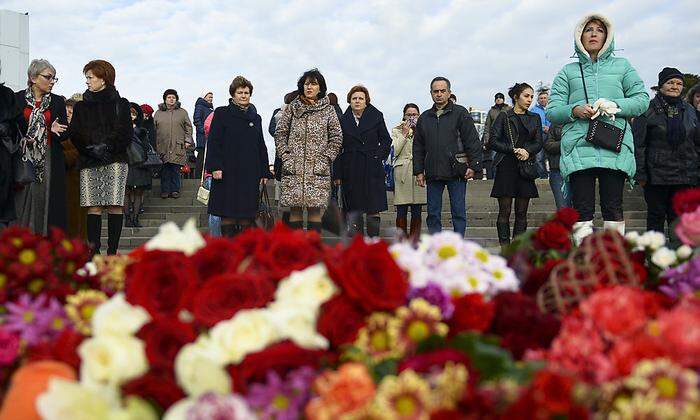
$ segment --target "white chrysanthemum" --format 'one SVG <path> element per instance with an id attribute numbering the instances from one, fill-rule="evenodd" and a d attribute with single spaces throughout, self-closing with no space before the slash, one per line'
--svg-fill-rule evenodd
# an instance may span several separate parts
<path id="1" fill-rule="evenodd" d="M 91 321 L 92 325 L 92 332 L 94 336 L 108 335 L 123 336 L 129 336 L 136 333 L 139 329 L 151 319 L 147 311 L 140 307 L 131 305 L 125 299 L 124 294 L 120 292 L 114 295 L 112 298 L 98 306 L 94 313 Z"/>
<path id="2" fill-rule="evenodd" d="M 692 256 L 693 252 L 693 250 L 690 246 L 686 245 L 681 245 L 676 251 L 678 258 L 684 260 L 688 259 Z"/>
<path id="3" fill-rule="evenodd" d="M 259 351 L 278 340 L 279 336 L 276 327 L 271 321 L 266 310 L 255 309 L 239 311 L 231 320 L 219 322 L 210 332 L 211 342 L 218 347 L 223 355 L 225 363 L 239 363 L 247 354 Z"/>
<path id="4" fill-rule="evenodd" d="M 177 382 L 186 393 L 191 396 L 196 396 L 210 391 L 220 393 L 227 393 L 231 391 L 231 380 L 225 369 L 225 364 L 213 357 L 211 352 L 200 342 L 188 344 L 182 347 L 178 353 L 175 360 L 175 371 Z"/>
<path id="5" fill-rule="evenodd" d="M 190 218 L 185 224 L 181 230 L 174 222 L 169 222 L 164 224 L 160 227 L 157 235 L 148 241 L 145 245 L 146 250 L 180 251 L 188 256 L 192 255 L 202 248 L 206 246 L 206 242 L 197 228 L 196 223 L 194 218 Z"/>
<path id="6" fill-rule="evenodd" d="M 665 269 L 677 262 L 677 257 L 675 252 L 665 247 L 663 247 L 653 252 L 651 259 L 652 263 L 663 269 Z"/>
<path id="7" fill-rule="evenodd" d="M 641 247 L 650 249 L 650 250 L 654 251 L 660 248 L 665 244 L 666 240 L 665 235 L 662 233 L 653 231 L 649 231 L 641 235 L 637 241 L 637 245 Z"/>
<path id="8" fill-rule="evenodd" d="M 290 274 L 290 276 L 280 282 L 277 288 L 273 305 L 278 306 L 294 306 L 292 307 L 305 306 L 311 308 L 317 308 L 333 296 L 338 290 L 330 278 L 324 264 L 317 264 L 302 271 L 297 271 Z"/>
<path id="9" fill-rule="evenodd" d="M 148 364 L 145 353 L 145 345 L 141 340 L 128 336 L 103 335 L 85 340 L 78 348 L 78 353 L 81 358 L 81 376 L 86 378 L 89 382 L 100 384 L 119 385 L 144 374 L 148 369 Z"/>

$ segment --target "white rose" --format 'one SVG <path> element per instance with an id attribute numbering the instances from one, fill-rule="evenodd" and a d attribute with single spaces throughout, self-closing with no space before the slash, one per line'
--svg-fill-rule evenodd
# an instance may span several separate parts
<path id="1" fill-rule="evenodd" d="M 224 356 L 225 363 L 239 363 L 248 354 L 262 350 L 270 344 L 278 340 L 277 329 L 266 314 L 265 310 L 255 309 L 239 311 L 231 320 L 219 322 L 210 332 L 211 342 L 218 347 Z"/>
<path id="2" fill-rule="evenodd" d="M 206 346 L 200 343 L 192 343 L 184 346 L 178 353 L 175 360 L 175 372 L 178 383 L 187 394 L 191 396 L 196 396 L 210 391 L 223 394 L 231 392 L 231 381 L 229 376 L 224 368 L 225 364 L 215 358 Z"/>
<path id="3" fill-rule="evenodd" d="M 647 248 L 654 251 L 660 248 L 665 244 L 666 240 L 665 236 L 663 233 L 652 231 L 648 231 L 639 237 L 637 244 L 642 247 Z"/>
<path id="4" fill-rule="evenodd" d="M 160 227 L 159 233 L 145 244 L 145 249 L 148 250 L 180 251 L 189 257 L 207 245 L 201 234 L 196 227 L 196 223 L 194 218 L 190 218 L 184 225 L 181 231 L 174 222 L 166 223 Z"/>
<path id="5" fill-rule="evenodd" d="M 112 298 L 98 306 L 93 315 L 92 320 L 92 331 L 94 336 L 110 335 L 121 336 L 129 336 L 134 334 L 145 324 L 150 321 L 150 316 L 146 310 L 138 306 L 134 306 L 125 301 L 124 294 L 120 292 L 114 295 Z"/>
<path id="6" fill-rule="evenodd" d="M 316 323 L 318 310 L 309 310 L 303 307 L 293 308 L 288 306 L 286 307 L 278 307 L 268 310 L 268 314 L 278 331 L 280 340 L 289 339 L 301 347 L 308 349 L 327 349 L 329 344 L 328 340 L 317 332 Z"/>
<path id="7" fill-rule="evenodd" d="M 329 276 L 326 268 L 323 264 L 319 263 L 302 271 L 294 272 L 288 277 L 280 282 L 275 294 L 275 305 L 290 305 L 296 307 L 300 305 L 311 307 L 318 307 L 324 303 L 338 291 Z"/>
<path id="8" fill-rule="evenodd" d="M 148 364 L 145 353 L 145 346 L 142 341 L 133 337 L 123 336 L 104 335 L 87 339 L 79 346 L 78 351 L 82 361 L 81 368 L 81 376 L 85 376 L 87 380 L 94 383 L 118 385 L 142 375 L 148 370 Z"/>
<path id="9" fill-rule="evenodd" d="M 49 385 L 47 391 L 37 397 L 36 404 L 37 411 L 43 420 L 84 420 L 105 419 L 109 417 L 112 409 L 108 401 L 97 392 L 83 386 L 79 383 L 58 378 L 54 378 L 49 381 Z"/>
<path id="10" fill-rule="evenodd" d="M 685 260 L 691 257 L 693 253 L 693 249 L 689 246 L 687 245 L 682 245 L 675 251 L 679 259 Z"/>
<path id="11" fill-rule="evenodd" d="M 669 267 L 677 261 L 676 253 L 668 248 L 662 247 L 653 253 L 651 260 L 657 266 L 664 269 Z"/>
<path id="12" fill-rule="evenodd" d="M 639 233 L 636 231 L 630 231 L 625 234 L 625 237 L 627 241 L 634 245 L 636 245 L 640 237 Z"/>
<path id="13" fill-rule="evenodd" d="M 187 398 L 179 401 L 172 405 L 164 415 L 162 420 L 188 420 L 188 412 L 191 408 L 195 406 L 196 402 L 195 398 Z"/>

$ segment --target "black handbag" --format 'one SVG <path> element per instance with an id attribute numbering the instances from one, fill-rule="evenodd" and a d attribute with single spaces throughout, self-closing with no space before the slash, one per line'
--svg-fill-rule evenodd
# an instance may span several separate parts
<path id="1" fill-rule="evenodd" d="M 145 146 L 147 146 L 146 156 L 146 160 L 141 164 L 141 167 L 148 168 L 158 168 L 162 166 L 163 162 L 160 156 L 150 143 Z"/>
<path id="2" fill-rule="evenodd" d="M 621 129 L 612 124 L 597 119 L 589 121 L 589 127 L 585 139 L 592 144 L 598 147 L 618 153 L 621 151 L 621 148 L 627 126 L 627 120 L 625 120 L 625 126 Z M 589 102 L 582 65 L 579 61 L 580 73 L 581 71 L 582 81 L 586 102 L 589 103 Z"/>
<path id="3" fill-rule="evenodd" d="M 457 131 L 457 152 L 453 154 L 452 159 L 451 165 L 454 173 L 462 179 L 466 176 L 467 171 L 469 168 L 469 161 L 468 156 L 465 152 L 461 141 L 461 137 L 459 131 Z"/>
<path id="4" fill-rule="evenodd" d="M 538 174 L 537 169 L 535 163 L 535 156 L 530 156 L 527 160 L 521 161 L 522 160 L 517 160 L 518 171 L 521 177 L 527 179 L 533 180 L 538 178 Z M 516 147 L 516 143 L 515 143 L 508 115 L 506 115 L 505 122 L 510 140 L 514 150 Z"/>
<path id="5" fill-rule="evenodd" d="M 13 180 L 15 184 L 23 185 L 27 185 L 37 181 L 36 169 L 32 161 L 28 160 L 23 160 L 22 157 L 26 150 L 26 139 L 22 139 L 20 142 L 20 147 L 18 151 L 13 154 L 12 160 Z"/>
<path id="6" fill-rule="evenodd" d="M 273 211 L 268 194 L 266 185 L 261 185 L 258 203 L 258 209 L 256 213 L 255 222 L 257 226 L 266 230 L 270 230 L 274 227 L 275 221 L 273 214 Z"/>
<path id="7" fill-rule="evenodd" d="M 136 167 L 140 166 L 147 160 L 147 153 L 142 144 L 140 139 L 135 135 L 134 135 L 126 150 L 128 165 Z"/>

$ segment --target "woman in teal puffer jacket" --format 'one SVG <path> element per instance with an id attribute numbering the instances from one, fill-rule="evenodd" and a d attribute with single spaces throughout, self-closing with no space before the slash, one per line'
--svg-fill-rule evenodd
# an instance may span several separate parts
<path id="1" fill-rule="evenodd" d="M 593 218 L 595 210 L 595 182 L 598 180 L 601 200 L 601 208 L 605 229 L 614 229 L 624 234 L 624 221 L 622 209 L 622 198 L 625 180 L 634 178 L 636 168 L 632 130 L 628 119 L 641 115 L 648 107 L 649 100 L 643 82 L 627 59 L 613 56 L 614 44 L 613 26 L 608 18 L 599 14 L 591 14 L 581 20 L 575 30 L 575 47 L 579 62 L 567 64 L 557 75 L 553 82 L 550 100 L 546 112 L 547 118 L 556 124 L 564 124 L 562 132 L 560 168 L 562 176 L 569 180 L 573 206 L 581 215 L 576 225 L 574 237 L 578 243 L 593 230 Z M 590 121 L 594 116 L 625 130 L 620 153 L 595 146 L 585 139 Z M 594 105 L 601 98 L 615 103 L 618 109 L 610 108 L 610 113 L 614 115 L 614 120 L 606 115 L 597 115 Z M 588 100 L 584 91 L 582 72 L 585 76 L 585 84 Z"/>

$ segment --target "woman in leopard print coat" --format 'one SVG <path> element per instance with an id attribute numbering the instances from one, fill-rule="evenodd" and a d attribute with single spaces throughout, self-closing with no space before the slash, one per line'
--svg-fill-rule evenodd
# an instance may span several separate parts
<path id="1" fill-rule="evenodd" d="M 321 210 L 327 206 L 331 187 L 331 169 L 332 163 L 338 154 L 342 144 L 342 133 L 337 115 L 326 95 L 326 83 L 320 72 L 316 69 L 305 72 L 297 83 L 299 95 L 282 113 L 275 130 L 276 155 L 282 160 L 281 189 L 280 205 L 291 209 L 289 225 L 293 228 L 303 228 L 303 209 L 307 208 L 309 224 L 308 228 L 321 232 Z"/>

